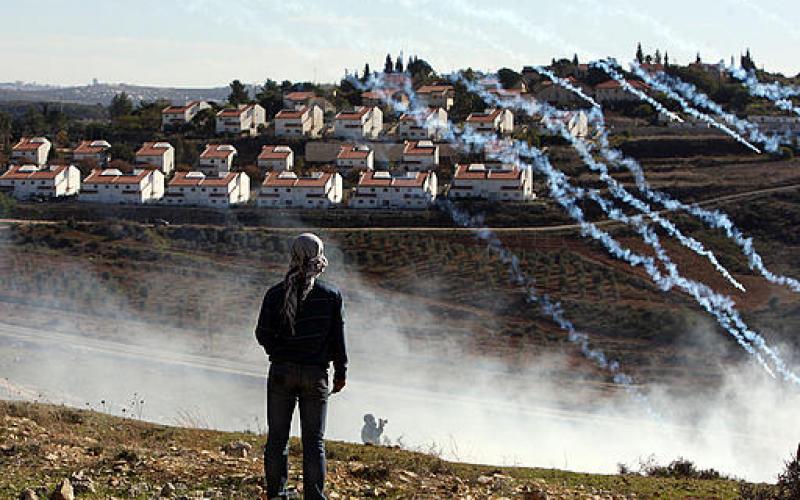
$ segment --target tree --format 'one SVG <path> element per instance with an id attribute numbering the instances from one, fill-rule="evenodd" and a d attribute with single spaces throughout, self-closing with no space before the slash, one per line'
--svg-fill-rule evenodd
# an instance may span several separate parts
<path id="1" fill-rule="evenodd" d="M 244 85 L 240 82 L 241 81 L 237 79 L 232 81 L 229 85 L 231 91 L 228 97 L 228 102 L 236 107 L 240 104 L 246 104 L 250 99 L 249 93 Z"/>
<path id="2" fill-rule="evenodd" d="M 701 57 L 699 52 L 697 52 L 696 57 L 695 63 L 697 64 L 701 64 L 702 62 Z"/>
<path id="3" fill-rule="evenodd" d="M 579 64 L 579 62 L 577 54 L 575 53 L 573 56 L 572 63 L 574 66 L 578 66 Z"/>
<path id="4" fill-rule="evenodd" d="M 362 83 L 366 83 L 366 82 L 369 78 L 371 74 L 369 63 L 365 63 L 362 76 Z"/>
<path id="5" fill-rule="evenodd" d="M 404 72 L 404 68 L 402 52 L 401 53 L 397 58 L 395 62 L 395 72 L 398 73 L 402 73 Z"/>
<path id="6" fill-rule="evenodd" d="M 126 162 L 130 162 L 134 161 L 135 157 L 135 152 L 133 148 L 128 144 L 122 143 L 114 143 L 109 150 L 109 156 L 114 159 Z"/>
<path id="7" fill-rule="evenodd" d="M 637 45 L 637 48 L 636 52 L 635 57 L 639 64 L 642 64 L 644 61 L 644 55 L 640 41 Z"/>
<path id="8" fill-rule="evenodd" d="M 191 123 L 196 133 L 204 137 L 209 137 L 215 135 L 216 125 L 216 114 L 217 110 L 212 107 L 204 109 L 198 112 L 192 120 Z"/>
<path id="9" fill-rule="evenodd" d="M 410 60 L 406 68 L 407 72 L 411 74 L 413 79 L 423 79 L 428 77 L 434 72 L 433 69 L 429 63 L 422 59 L 418 59 L 415 55 L 412 60 Z"/>
<path id="10" fill-rule="evenodd" d="M 9 144 L 12 136 L 12 125 L 13 121 L 11 115 L 4 112 L 0 112 L 0 149 L 5 146 Z"/>
<path id="11" fill-rule="evenodd" d="M 654 58 L 655 64 L 659 65 L 662 64 L 662 56 L 660 52 L 660 50 L 656 49 Z"/>
<path id="12" fill-rule="evenodd" d="M 394 65 L 393 64 L 390 54 L 387 54 L 384 67 L 384 73 L 389 74 L 393 72 Z"/>
<path id="13" fill-rule="evenodd" d="M 669 56 L 667 51 L 665 51 L 664 56 L 664 66 L 665 68 L 669 66 L 670 64 Z"/>
<path id="14" fill-rule="evenodd" d="M 745 54 L 740 57 L 740 67 L 746 71 L 753 71 L 757 68 L 751 56 L 749 48 L 748 48 Z"/>
<path id="15" fill-rule="evenodd" d="M 649 65 L 653 63 L 653 59 L 651 55 L 649 54 L 648 53 L 645 57 L 645 63 Z"/>
<path id="16" fill-rule="evenodd" d="M 266 111 L 267 115 L 271 117 L 281 109 L 283 105 L 283 93 L 277 82 L 268 78 L 264 84 L 256 94 L 255 97 L 258 102 Z"/>
<path id="17" fill-rule="evenodd" d="M 508 68 L 505 67 L 498 70 L 497 73 L 498 79 L 501 85 L 505 89 L 517 88 L 522 80 L 522 78 L 520 74 Z"/>
<path id="18" fill-rule="evenodd" d="M 132 100 L 125 91 L 117 94 L 113 97 L 108 109 L 110 117 L 114 119 L 124 116 L 128 116 L 132 113 L 134 106 Z"/>

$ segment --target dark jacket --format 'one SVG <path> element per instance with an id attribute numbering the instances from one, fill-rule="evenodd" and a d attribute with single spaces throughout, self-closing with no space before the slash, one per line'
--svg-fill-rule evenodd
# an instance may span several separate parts
<path id="1" fill-rule="evenodd" d="M 263 346 L 271 361 L 283 361 L 306 365 L 318 365 L 327 367 L 329 362 L 334 362 L 334 379 L 344 379 L 346 374 L 347 358 L 344 331 L 344 311 L 341 293 L 336 287 L 317 280 L 305 300 L 299 302 L 295 320 L 295 330 L 294 335 L 284 323 L 281 312 L 284 299 L 284 286 L 283 281 L 270 288 L 265 295 L 255 332 L 258 342 Z"/>

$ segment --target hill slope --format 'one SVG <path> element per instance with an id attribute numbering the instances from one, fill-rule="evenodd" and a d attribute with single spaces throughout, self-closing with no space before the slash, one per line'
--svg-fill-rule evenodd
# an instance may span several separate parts
<path id="1" fill-rule="evenodd" d="M 260 491 L 263 436 L 161 426 L 99 413 L 49 405 L 0 401 L 0 498 L 15 498 L 28 487 L 44 495 L 66 478 L 71 478 L 80 498 L 150 498 L 161 493 L 188 498 L 255 498 Z M 328 442 L 329 498 L 368 497 L 415 498 L 500 498 L 505 497 L 544 498 L 736 498 L 739 484 L 732 481 L 641 477 L 637 475 L 595 475 L 566 472 L 552 469 L 504 468 L 446 462 L 432 455 L 398 449 Z M 302 466 L 298 441 L 292 440 L 290 454 L 290 480 L 297 485 Z"/>

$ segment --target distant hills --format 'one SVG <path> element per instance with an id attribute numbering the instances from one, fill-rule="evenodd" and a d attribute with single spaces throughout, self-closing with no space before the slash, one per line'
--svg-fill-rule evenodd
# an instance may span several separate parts
<path id="1" fill-rule="evenodd" d="M 18 83 L 0 82 L 0 101 L 57 102 L 88 104 L 93 105 L 97 104 L 108 105 L 114 96 L 121 92 L 125 92 L 136 102 L 164 99 L 176 104 L 192 100 L 223 101 L 227 99 L 230 90 L 227 86 L 214 88 L 178 88 L 117 84 L 100 83 L 82 86 L 48 86 L 25 83 Z M 248 84 L 248 90 L 253 94 L 254 86 Z"/>

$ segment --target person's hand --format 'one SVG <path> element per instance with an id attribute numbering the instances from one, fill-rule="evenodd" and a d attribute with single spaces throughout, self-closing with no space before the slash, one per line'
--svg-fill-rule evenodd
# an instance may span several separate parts
<path id="1" fill-rule="evenodd" d="M 346 380 L 343 378 L 339 379 L 334 379 L 333 384 L 333 388 L 331 392 L 333 395 L 333 393 L 337 393 L 343 390 L 346 385 Z"/>

